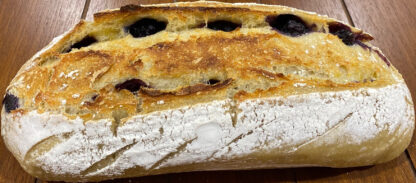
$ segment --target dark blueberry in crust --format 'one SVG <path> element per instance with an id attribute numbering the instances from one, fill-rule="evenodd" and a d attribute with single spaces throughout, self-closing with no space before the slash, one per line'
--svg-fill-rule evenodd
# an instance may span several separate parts
<path id="1" fill-rule="evenodd" d="M 69 52 L 74 48 L 80 49 L 80 48 L 89 46 L 90 45 L 97 42 L 98 40 L 97 41 L 94 37 L 88 36 L 87 36 L 80 41 L 74 44 L 67 50 L 64 52 Z"/>
<path id="2" fill-rule="evenodd" d="M 147 87 L 147 84 L 143 81 L 139 79 L 129 79 L 131 80 L 127 80 L 124 82 L 116 85 L 115 87 L 118 91 L 124 89 L 126 89 L 130 91 L 130 92 L 134 92 L 139 91 L 141 87 Z"/>
<path id="3" fill-rule="evenodd" d="M 229 21 L 222 20 L 218 20 L 216 21 L 208 22 L 207 28 L 208 27 L 210 29 L 219 31 L 230 32 L 238 28 L 239 27 L 241 27 L 241 24 L 237 24 Z"/>
<path id="4" fill-rule="evenodd" d="M 93 101 L 95 101 L 99 95 L 97 94 L 96 94 L 92 96 L 91 99 Z"/>
<path id="5" fill-rule="evenodd" d="M 220 82 L 220 80 L 214 79 L 209 79 L 207 82 L 208 85 L 214 85 Z"/>
<path id="6" fill-rule="evenodd" d="M 350 46 L 356 43 L 356 34 L 353 33 L 349 27 L 341 23 L 335 22 L 331 22 L 333 23 L 329 23 L 329 32 L 334 35 L 338 36 L 346 45 Z"/>
<path id="7" fill-rule="evenodd" d="M 266 18 L 266 22 L 274 29 L 285 35 L 293 36 L 293 37 L 302 35 L 311 31 L 311 30 L 301 18 L 297 16 L 289 14 L 280 14 L 282 15 L 272 16 L 267 16 Z"/>
<path id="8" fill-rule="evenodd" d="M 339 37 L 345 44 L 350 46 L 356 43 L 363 47 L 363 48 L 368 49 L 368 46 L 364 45 L 361 41 L 368 41 L 373 40 L 373 37 L 369 36 L 371 35 L 361 33 L 361 32 L 356 33 L 352 32 L 351 28 L 346 25 L 339 22 L 332 22 L 328 24 L 329 30 L 330 33 Z"/>
<path id="9" fill-rule="evenodd" d="M 339 37 L 344 43 L 345 44 L 349 46 L 356 44 L 357 44 L 363 48 L 372 51 L 371 47 L 370 47 L 362 42 L 360 41 L 370 40 L 374 39 L 370 36 L 365 34 L 355 33 L 353 33 L 349 27 L 341 23 L 337 22 L 333 22 L 328 24 L 330 33 Z M 385 63 L 389 66 L 391 65 L 391 64 L 385 56 L 378 50 L 374 50 Z"/>
<path id="10" fill-rule="evenodd" d="M 10 113 L 10 111 L 14 110 L 18 108 L 19 108 L 19 101 L 18 97 L 15 96 L 11 94 L 7 93 L 6 94 L 5 98 L 4 98 L 2 103 L 4 106 L 7 113 Z"/>
<path id="11" fill-rule="evenodd" d="M 137 21 L 131 25 L 127 27 L 126 28 L 129 33 L 134 37 L 136 38 L 143 37 L 147 36 L 152 35 L 165 29 L 166 29 L 167 23 L 162 21 L 155 20 L 155 19 L 148 18 L 144 18 Z"/>

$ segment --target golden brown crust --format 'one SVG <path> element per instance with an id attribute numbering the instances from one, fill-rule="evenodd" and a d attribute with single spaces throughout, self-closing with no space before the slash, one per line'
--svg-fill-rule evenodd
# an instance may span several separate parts
<path id="1" fill-rule="evenodd" d="M 383 86 L 394 83 L 401 77 L 393 67 L 386 66 L 378 55 L 370 49 L 358 45 L 347 46 L 336 36 L 328 33 L 328 24 L 336 20 L 301 11 L 294 11 L 288 7 L 253 5 L 196 2 L 198 3 L 179 3 L 174 5 L 142 6 L 131 5 L 115 10 L 106 11 L 95 14 L 93 23 L 82 21 L 77 25 L 59 41 L 21 70 L 12 83 L 8 90 L 22 98 L 22 110 L 57 111 L 62 112 L 72 118 L 79 116 L 87 120 L 111 117 L 113 109 L 125 111 L 129 116 L 147 113 L 157 109 L 148 110 L 149 101 L 157 102 L 170 95 L 169 106 L 174 108 L 201 102 L 193 93 L 211 90 L 215 93 L 217 89 L 224 88 L 227 94 L 217 99 L 238 98 L 242 92 L 252 97 L 270 96 L 295 94 L 299 91 L 293 85 L 300 81 L 311 87 L 303 92 L 329 91 L 342 85 L 344 89 L 352 89 L 362 87 Z M 300 17 L 308 24 L 315 26 L 315 31 L 299 37 L 291 37 L 274 30 L 265 22 L 265 16 L 290 13 Z M 125 26 L 143 17 L 149 17 L 170 22 L 164 32 L 142 38 L 134 38 L 123 31 Z M 223 19 L 242 23 L 242 27 L 231 32 L 215 31 L 194 26 L 214 19 Z M 116 85 L 133 78 L 139 79 L 150 86 L 137 93 L 115 89 Z M 81 49 L 68 50 L 70 46 L 88 35 L 98 39 L 97 43 Z M 355 28 L 350 29 L 359 36 L 361 41 L 372 40 L 371 36 Z M 210 79 L 219 80 L 220 84 L 211 86 L 204 84 Z M 192 103 L 180 102 L 187 95 L 194 96 Z M 143 100 L 149 97 L 158 97 L 158 100 Z M 274 88 L 280 88 L 278 92 L 271 92 Z M 26 93 L 22 97 L 17 93 Z"/>

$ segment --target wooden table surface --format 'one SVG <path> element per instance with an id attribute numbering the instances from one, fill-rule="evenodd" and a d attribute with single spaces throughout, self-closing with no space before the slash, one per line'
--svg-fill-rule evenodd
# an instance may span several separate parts
<path id="1" fill-rule="evenodd" d="M 74 0 L 70 1 L 62 0 L 44 0 L 34 1 L 12 0 L 0 0 L 0 95 L 3 96 L 6 88 L 22 64 L 43 47 L 54 37 L 69 29 L 81 19 L 91 20 L 93 14 L 98 11 L 110 8 L 115 8 L 128 4 L 141 4 L 174 2 L 174 0 L 142 0 L 138 1 L 130 0 Z M 376 39 L 372 43 L 382 49 L 385 54 L 403 75 L 411 91 L 415 104 L 416 90 L 416 18 L 416 0 L 379 0 L 375 1 L 357 0 L 229 0 L 225 2 L 251 2 L 286 5 L 305 10 L 312 11 L 347 22 L 372 34 Z M 416 182 L 415 170 L 414 165 L 416 161 L 416 143 L 415 139 L 403 154 L 393 161 L 379 165 L 367 167 L 342 169 L 320 168 L 303 168 L 237 171 L 192 172 L 116 180 L 111 182 L 241 182 Z M 24 183 L 43 182 L 24 172 L 15 159 L 7 149 L 1 138 L 0 143 L 0 182 L 15 183 L 13 182 Z"/>

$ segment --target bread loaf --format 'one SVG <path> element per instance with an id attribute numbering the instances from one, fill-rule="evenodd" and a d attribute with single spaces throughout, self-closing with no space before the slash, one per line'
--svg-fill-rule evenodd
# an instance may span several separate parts
<path id="1" fill-rule="evenodd" d="M 5 144 L 28 173 L 43 180 L 90 181 L 188 171 L 270 168 L 307 166 L 350 167 L 377 164 L 394 159 L 408 147 L 414 128 L 414 110 L 411 96 L 403 78 L 379 49 L 367 42 L 373 39 L 369 34 L 331 18 L 287 7 L 255 4 L 206 2 L 194 2 L 152 5 L 130 5 L 97 13 L 91 22 L 82 20 L 72 29 L 58 37 L 24 64 L 7 89 L 2 108 L 1 129 Z"/>

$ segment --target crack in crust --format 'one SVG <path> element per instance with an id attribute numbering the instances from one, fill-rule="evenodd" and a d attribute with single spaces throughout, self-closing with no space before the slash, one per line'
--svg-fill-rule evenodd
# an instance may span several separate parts
<path id="1" fill-rule="evenodd" d="M 218 83 L 217 83 L 213 85 L 205 84 L 198 84 L 181 88 L 177 90 L 171 91 L 162 90 L 145 87 L 142 87 L 140 91 L 144 94 L 150 96 L 154 97 L 164 95 L 173 95 L 180 96 L 187 95 L 195 93 L 202 91 L 208 91 L 212 90 L 219 89 L 226 87 L 232 83 L 233 79 L 230 78 Z"/>
<path id="2" fill-rule="evenodd" d="M 247 70 L 257 73 L 266 77 L 267 78 L 271 79 L 275 79 L 279 78 L 281 79 L 288 80 L 288 78 L 282 73 L 275 73 L 262 69 L 250 67 L 250 68 L 247 69 Z"/>
<path id="3" fill-rule="evenodd" d="M 335 129 L 346 123 L 347 120 L 352 116 L 354 112 L 350 112 L 352 113 L 347 114 L 344 118 L 337 122 L 334 126 L 330 128 L 324 133 L 315 137 L 315 138 L 309 140 L 301 144 L 296 147 L 293 148 L 292 152 L 293 152 L 302 147 L 303 146 L 304 146 L 313 142 L 317 139 L 326 135 L 327 134 L 328 134 Z"/>
<path id="4" fill-rule="evenodd" d="M 34 157 L 40 157 L 51 150 L 57 145 L 58 145 L 71 137 L 74 133 L 75 132 L 66 132 L 68 133 L 64 133 L 50 136 L 40 141 L 36 144 L 31 147 L 27 152 L 24 158 L 25 163 L 26 162 L 27 162 L 37 158 Z"/>
<path id="5" fill-rule="evenodd" d="M 173 151 L 169 153 L 162 158 L 151 166 L 148 171 L 156 169 L 165 162 L 174 157 L 175 157 L 175 155 L 179 154 L 185 150 L 186 150 L 187 145 L 191 143 L 198 138 L 194 138 L 192 139 L 187 141 L 182 144 L 176 148 L 176 151 Z"/>
<path id="6" fill-rule="evenodd" d="M 236 143 L 245 137 L 252 134 L 256 129 L 261 128 L 265 125 L 266 125 L 273 122 L 276 119 L 272 120 L 268 123 L 263 123 L 263 122 L 259 125 L 258 125 L 252 129 L 247 131 L 246 133 L 242 133 L 233 139 L 224 146 L 215 151 L 207 158 L 205 159 L 208 161 L 210 160 L 221 150 L 225 148 L 229 148 L 231 144 Z M 233 127 L 235 128 L 234 124 Z M 257 113 L 254 114 L 257 115 Z"/>
<path id="7" fill-rule="evenodd" d="M 119 149 L 111 154 L 100 160 L 94 163 L 89 167 L 85 169 L 85 170 L 81 172 L 81 175 L 87 175 L 91 173 L 96 172 L 112 164 L 126 151 L 136 144 L 138 143 L 135 140 L 134 142 L 123 147 Z"/>

